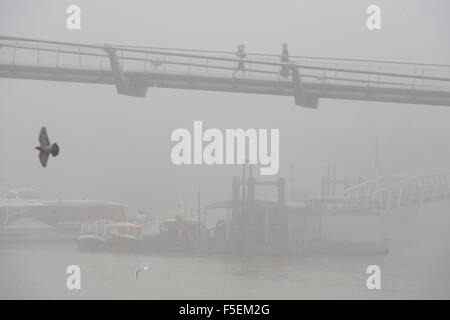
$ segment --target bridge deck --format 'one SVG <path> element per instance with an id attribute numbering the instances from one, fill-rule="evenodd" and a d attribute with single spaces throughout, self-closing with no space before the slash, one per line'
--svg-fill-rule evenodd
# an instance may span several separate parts
<path id="1" fill-rule="evenodd" d="M 126 69 L 125 73 L 128 77 L 148 87 L 172 88 L 183 89 L 249 93 L 288 96 L 294 96 L 292 81 L 288 79 L 276 78 L 270 79 L 262 77 L 237 75 L 233 77 L 220 74 L 194 72 L 142 71 Z M 450 91 L 422 88 L 414 90 L 404 85 L 385 85 L 374 82 L 369 84 L 346 81 L 327 80 L 322 82 L 315 81 L 304 81 L 303 84 L 306 89 L 320 98 L 335 99 L 392 102 L 431 105 L 437 105 L 450 106 Z M 101 70 L 84 66 L 64 67 L 57 67 L 49 65 L 13 65 L 0 63 L 0 77 L 5 78 L 27 79 L 115 85 L 115 75 L 109 67 Z"/>
<path id="2" fill-rule="evenodd" d="M 238 60 L 231 53 L 218 55 L 195 54 L 174 49 L 170 50 L 87 45 L 4 37 L 0 37 L 0 78 L 11 78 L 88 83 L 116 85 L 119 93 L 140 96 L 144 96 L 147 88 L 153 87 L 232 92 L 289 96 L 309 95 L 317 98 L 371 101 L 450 106 L 450 66 L 367 61 L 344 59 L 323 60 L 311 58 L 292 58 L 289 64 L 280 63 L 277 56 L 265 55 L 254 55 L 245 60 L 247 74 L 232 74 Z M 288 67 L 291 73 L 298 72 L 300 79 L 296 82 L 294 77 L 282 78 L 279 70 L 284 67 Z M 136 94 L 136 87 L 142 91 Z"/>

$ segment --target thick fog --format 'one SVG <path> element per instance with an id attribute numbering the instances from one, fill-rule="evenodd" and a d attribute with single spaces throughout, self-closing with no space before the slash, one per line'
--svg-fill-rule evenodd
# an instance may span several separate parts
<path id="1" fill-rule="evenodd" d="M 192 130 L 193 120 L 202 120 L 205 127 L 224 128 L 280 128 L 280 176 L 289 176 L 289 163 L 295 163 L 296 184 L 301 188 L 318 193 L 321 174 L 329 162 L 336 163 L 339 176 L 374 176 L 376 132 L 379 137 L 380 173 L 403 172 L 448 167 L 450 162 L 450 111 L 447 107 L 352 101 L 321 100 L 317 111 L 295 106 L 292 97 L 150 88 L 145 99 L 118 95 L 114 86 L 28 80 L 0 79 L 0 188 L 29 187 L 37 189 L 43 198 L 79 199 L 84 198 L 120 201 L 134 208 L 144 208 L 164 217 L 176 210 L 196 208 L 196 190 L 200 190 L 202 204 L 231 197 L 231 176 L 241 174 L 240 166 L 174 166 L 170 160 L 171 134 L 177 127 Z M 210 1 L 178 1 L 168 0 L 115 2 L 109 1 L 4 1 L 0 3 L 0 33 L 4 35 L 97 44 L 111 43 L 115 44 L 234 51 L 239 43 L 245 43 L 247 52 L 280 54 L 282 42 L 288 42 L 291 55 L 394 60 L 428 63 L 450 64 L 450 51 L 448 14 L 450 7 L 449 1 L 375 1 L 382 10 L 382 30 L 371 32 L 365 26 L 367 6 L 374 1 Z M 46 125 L 51 140 L 58 142 L 61 148 L 60 157 L 50 159 L 48 169 L 41 168 L 35 147 L 40 128 Z M 70 4 L 78 4 L 82 10 L 82 28 L 76 31 L 67 31 L 65 9 Z"/>
<path id="2" fill-rule="evenodd" d="M 395 182 L 374 188 L 390 191 L 388 200 L 379 198 L 329 199 L 285 205 L 281 197 L 275 202 L 236 202 L 223 220 L 190 219 L 162 220 L 179 214 L 197 212 L 199 194 L 202 209 L 209 203 L 232 198 L 232 177 L 242 175 L 241 165 L 175 165 L 171 158 L 171 134 L 181 127 L 193 131 L 194 121 L 202 120 L 204 129 L 280 129 L 280 167 L 277 176 L 259 176 L 257 166 L 252 169 L 258 180 L 286 179 L 289 193 L 291 168 L 294 163 L 296 189 L 319 195 L 322 176 L 331 162 L 336 165 L 338 179 L 345 177 L 371 178 L 376 175 L 450 169 L 450 107 L 415 104 L 321 99 L 317 110 L 296 106 L 293 96 L 156 88 L 150 87 L 145 98 L 120 95 L 114 85 L 14 79 L 19 73 L 6 74 L 5 48 L 0 48 L 0 75 L 12 78 L 0 78 L 0 189 L 34 188 L 43 199 L 92 199 L 121 202 L 131 209 L 143 209 L 157 216 L 156 222 L 134 219 L 134 225 L 114 217 L 113 206 L 104 205 L 94 210 L 83 201 L 84 211 L 64 211 L 71 205 L 3 199 L 0 241 L 0 298 L 87 298 L 188 299 L 413 298 L 448 298 L 450 294 L 450 226 L 448 190 L 439 180 L 439 194 L 422 180 L 405 178 L 397 191 Z M 1 0 L 0 5 L 0 35 L 85 44 L 143 46 L 236 52 L 238 44 L 245 44 L 247 53 L 281 54 L 282 44 L 286 42 L 291 56 L 383 60 L 450 65 L 450 2 L 445 0 L 291 0 L 221 0 L 155 0 L 147 1 L 69 0 Z M 60 155 L 50 158 L 46 169 L 41 166 L 36 148 L 41 127 L 46 126 L 51 142 L 60 145 Z M 373 3 L 381 8 L 381 30 L 368 31 L 366 8 Z M 67 6 L 74 4 L 81 8 L 81 30 L 67 30 Z M 370 289 L 367 267 L 382 269 L 382 290 Z M 82 270 L 82 289 L 70 287 L 68 266 Z M 94 238 L 101 252 L 85 252 L 83 246 Z M 274 189 L 260 188 L 256 196 L 275 199 Z M 136 269 L 149 261 L 150 269 L 138 278 Z M 125 242 L 126 251 L 118 255 L 115 250 Z M 394 207 L 389 207 L 392 194 L 398 191 Z M 275 83 L 293 88 L 287 79 Z M 450 78 L 449 66 L 441 77 Z M 110 221 L 105 223 L 102 209 Z M 385 203 L 388 210 L 378 210 Z M 327 254 L 335 250 L 344 254 Z"/>

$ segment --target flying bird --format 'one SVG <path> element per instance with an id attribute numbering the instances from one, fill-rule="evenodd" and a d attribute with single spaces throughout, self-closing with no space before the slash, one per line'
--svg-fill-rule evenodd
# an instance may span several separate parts
<path id="1" fill-rule="evenodd" d="M 135 270 L 135 279 L 137 280 L 138 277 L 140 273 L 141 272 L 145 270 L 145 271 L 149 269 L 149 268 L 148 264 L 144 262 L 144 263 Z"/>
<path id="2" fill-rule="evenodd" d="M 40 151 L 39 153 L 39 157 L 41 164 L 45 169 L 46 166 L 48 161 L 49 155 L 50 154 L 54 157 L 56 157 L 59 153 L 59 147 L 56 143 L 50 144 L 49 137 L 48 139 L 47 131 L 45 127 L 42 127 L 39 136 L 39 141 L 40 145 L 35 148 Z"/>

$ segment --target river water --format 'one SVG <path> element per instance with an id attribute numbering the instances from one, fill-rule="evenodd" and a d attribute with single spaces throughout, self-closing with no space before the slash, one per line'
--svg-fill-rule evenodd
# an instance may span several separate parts
<path id="1" fill-rule="evenodd" d="M 88 253 L 78 251 L 74 242 L 49 243 L 0 243 L 0 298 L 5 299 L 221 299 L 374 299 L 418 298 L 431 299 L 450 298 L 450 211 L 447 205 L 444 210 L 428 208 L 409 220 L 400 214 L 387 219 L 388 230 L 391 247 L 390 253 L 383 255 L 330 255 L 320 254 L 297 257 L 264 256 L 248 257 L 225 255 L 151 254 Z M 366 286 L 366 267 L 373 264 L 381 266 L 381 290 L 368 290 Z M 66 289 L 66 267 L 75 264 L 81 268 L 81 290 L 70 290 Z M 136 281 L 134 271 L 144 262 L 148 263 L 149 269 L 142 272 Z"/>

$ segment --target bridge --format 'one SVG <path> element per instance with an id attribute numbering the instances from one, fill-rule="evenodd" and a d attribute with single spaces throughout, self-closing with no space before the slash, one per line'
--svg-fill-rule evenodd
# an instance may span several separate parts
<path id="1" fill-rule="evenodd" d="M 320 99 L 332 99 L 370 101 L 427 105 L 450 106 L 450 65 L 414 63 L 387 61 L 296 56 L 291 56 L 289 63 L 281 63 L 278 55 L 250 53 L 243 60 L 246 67 L 246 74 L 232 72 L 239 61 L 234 52 L 151 47 L 128 46 L 107 44 L 99 45 L 0 36 L 0 78 L 6 78 L 74 82 L 96 84 L 114 85 L 119 94 L 140 97 L 145 97 L 149 87 L 185 89 L 287 96 L 292 96 L 296 105 L 317 109 Z M 282 67 L 290 69 L 290 77 L 281 77 L 280 71 Z"/>
<path id="2" fill-rule="evenodd" d="M 390 210 L 402 207 L 405 207 L 446 200 L 450 200 L 450 172 L 438 170 L 427 172 L 393 174 L 380 176 L 343 190 L 342 195 L 349 200 L 360 201 L 366 203 L 375 203 L 383 210 Z"/>

